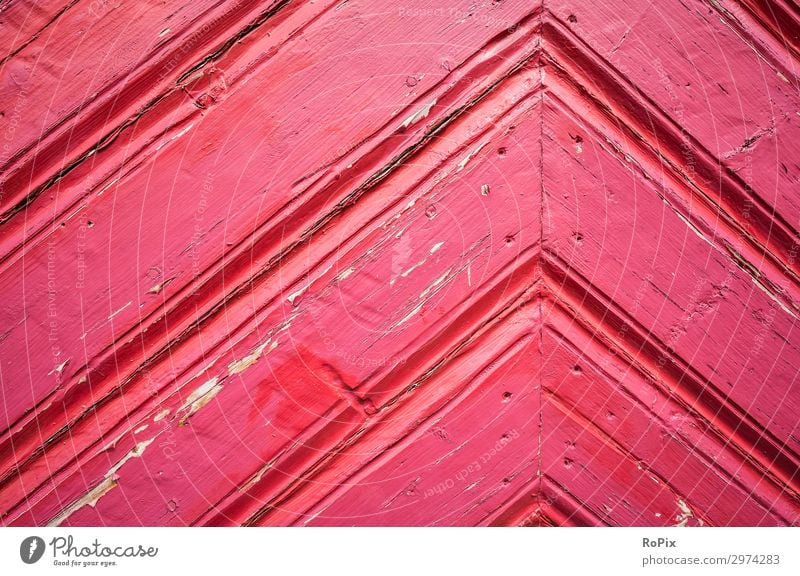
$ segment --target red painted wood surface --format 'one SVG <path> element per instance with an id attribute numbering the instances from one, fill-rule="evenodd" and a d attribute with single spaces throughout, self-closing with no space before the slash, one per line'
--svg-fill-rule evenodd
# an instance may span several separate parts
<path id="1" fill-rule="evenodd" d="M 274 1 L 120 2 L 113 0 L 10 1 L 0 8 L 0 383 L 0 522 L 10 525 L 800 525 L 800 366 L 798 231 L 800 224 L 800 9 L 787 0 L 531 1 Z"/>

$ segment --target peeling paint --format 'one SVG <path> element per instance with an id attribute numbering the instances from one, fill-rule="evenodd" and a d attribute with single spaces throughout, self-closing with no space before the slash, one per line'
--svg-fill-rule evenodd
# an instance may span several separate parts
<path id="1" fill-rule="evenodd" d="M 296 299 L 304 294 L 307 289 L 312 285 L 309 283 L 287 297 L 287 301 L 294 305 Z"/>
<path id="2" fill-rule="evenodd" d="M 241 359 L 233 362 L 228 365 L 228 373 L 232 375 L 240 373 L 244 371 L 258 361 L 267 347 L 269 347 L 267 354 L 277 347 L 278 343 L 277 339 L 270 338 L 254 350 L 248 355 Z"/>
<path id="3" fill-rule="evenodd" d="M 435 288 L 440 284 L 449 276 L 452 271 L 452 268 L 448 268 L 442 275 L 437 278 L 427 287 L 420 293 L 419 297 L 420 299 L 424 298 Z"/>
<path id="4" fill-rule="evenodd" d="M 180 406 L 176 412 L 185 412 L 179 421 L 179 425 L 184 425 L 190 417 L 206 405 L 221 391 L 224 386 L 218 382 L 218 378 L 214 377 L 193 391 L 183 404 Z"/>
<path id="5" fill-rule="evenodd" d="M 678 522 L 673 526 L 680 527 L 684 527 L 687 523 L 690 518 L 694 518 L 694 515 L 692 511 L 688 506 L 682 499 L 678 499 L 677 504 L 681 512 L 674 519 Z"/>
<path id="6" fill-rule="evenodd" d="M 187 127 L 180 131 L 176 134 L 162 141 L 155 146 L 155 150 L 158 151 L 168 144 L 180 138 L 189 132 L 193 128 L 194 124 L 189 124 Z"/>
<path id="7" fill-rule="evenodd" d="M 333 266 L 333 264 L 330 264 L 319 272 L 313 279 L 309 280 L 306 284 L 296 291 L 287 297 L 287 301 L 294 305 L 296 299 L 302 296 L 312 285 L 329 271 Z"/>
<path id="8" fill-rule="evenodd" d="M 156 438 L 137 443 L 134 448 L 112 467 L 104 476 L 103 480 L 95 487 L 90 490 L 82 497 L 78 499 L 64 509 L 46 525 L 50 527 L 58 526 L 72 514 L 85 506 L 95 507 L 99 500 L 118 485 L 116 477 L 116 472 L 127 462 L 131 459 L 141 457 L 145 450 Z"/>
<path id="9" fill-rule="evenodd" d="M 337 281 L 342 281 L 346 279 L 352 274 L 356 271 L 354 267 L 350 267 L 339 274 L 336 278 Z"/>
<path id="10" fill-rule="evenodd" d="M 486 141 L 479 144 L 477 148 L 470 152 L 458 163 L 456 172 L 458 172 L 464 169 L 469 162 L 490 142 Z"/>
<path id="11" fill-rule="evenodd" d="M 153 294 L 160 294 L 166 286 L 167 286 L 176 279 L 173 277 L 155 285 L 148 290 L 148 293 Z"/>
<path id="12" fill-rule="evenodd" d="M 427 117 L 437 102 L 437 99 L 432 100 L 432 101 L 417 112 L 408 117 L 401 125 L 402 128 L 406 128 L 411 125 Z"/>
<path id="13" fill-rule="evenodd" d="M 129 301 L 129 302 L 109 315 L 107 319 L 110 321 L 111 320 L 120 313 L 129 307 L 132 303 L 132 301 Z"/>
<path id="14" fill-rule="evenodd" d="M 67 359 L 60 364 L 58 365 L 52 370 L 48 373 L 48 376 L 51 375 L 55 374 L 60 376 L 62 373 L 65 367 L 69 364 L 70 360 L 71 359 Z"/>
<path id="15" fill-rule="evenodd" d="M 113 478 L 109 477 L 105 477 L 96 487 L 92 489 L 83 496 L 71 504 L 50 521 L 47 525 L 49 527 L 57 527 L 76 511 L 86 506 L 94 508 L 99 500 L 118 485 L 117 481 Z"/>
<path id="16" fill-rule="evenodd" d="M 276 457 L 272 459 L 261 467 L 251 478 L 245 484 L 240 487 L 240 491 L 245 492 L 249 490 L 252 487 L 260 482 L 266 472 L 274 467 L 275 464 L 278 460 L 284 453 L 282 450 Z"/>
<path id="17" fill-rule="evenodd" d="M 415 315 L 423 308 L 424 302 L 419 304 L 404 317 L 393 325 L 393 327 L 397 327 L 405 323 Z"/>

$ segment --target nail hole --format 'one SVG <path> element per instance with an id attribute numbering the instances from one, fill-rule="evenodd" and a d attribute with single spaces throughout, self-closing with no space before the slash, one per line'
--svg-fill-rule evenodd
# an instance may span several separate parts
<path id="1" fill-rule="evenodd" d="M 497 151 L 498 155 L 503 156 L 505 156 L 507 153 L 507 148 L 505 147 L 500 147 Z"/>
<path id="2" fill-rule="evenodd" d="M 571 23 L 577 23 L 578 19 L 577 18 L 574 14 L 570 14 L 568 17 L 568 21 Z"/>
<path id="3" fill-rule="evenodd" d="M 87 223 L 86 222 L 88 228 L 92 228 L 94 226 L 94 222 L 90 220 L 88 220 Z"/>
<path id="4" fill-rule="evenodd" d="M 437 214 L 437 210 L 435 206 L 431 205 L 426 208 L 425 215 L 431 220 L 435 218 Z"/>
<path id="5" fill-rule="evenodd" d="M 580 135 L 576 135 L 574 136 L 570 134 L 571 139 L 574 141 L 575 145 L 576 152 L 579 154 L 582 153 L 583 149 L 583 139 Z"/>
<path id="6" fill-rule="evenodd" d="M 510 401 L 510 400 L 513 396 L 513 394 L 511 392 L 507 391 L 503 393 L 503 401 L 506 402 Z"/>
<path id="7" fill-rule="evenodd" d="M 582 368 L 578 365 L 574 365 L 572 369 L 572 373 L 575 375 L 581 375 L 582 373 Z"/>

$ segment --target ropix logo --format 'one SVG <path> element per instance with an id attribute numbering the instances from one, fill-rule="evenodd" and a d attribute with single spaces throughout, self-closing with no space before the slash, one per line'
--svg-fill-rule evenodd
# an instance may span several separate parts
<path id="1" fill-rule="evenodd" d="M 46 547 L 45 542 L 41 537 L 35 536 L 30 536 L 23 540 L 20 546 L 20 556 L 23 562 L 27 564 L 33 564 L 39 561 L 43 556 Z"/>

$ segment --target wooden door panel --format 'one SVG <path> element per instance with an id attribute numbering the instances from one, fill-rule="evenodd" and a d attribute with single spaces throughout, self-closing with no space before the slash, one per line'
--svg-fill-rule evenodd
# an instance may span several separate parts
<path id="1" fill-rule="evenodd" d="M 619 2 L 372 2 L 115 3 L 81 1 L 11 4 L 2 12 L 0 86 L 3 96 L 0 207 L 0 376 L 0 518 L 5 525 L 703 525 L 776 526 L 800 523 L 800 391 L 797 376 L 799 174 L 798 9 L 782 0 Z"/>

